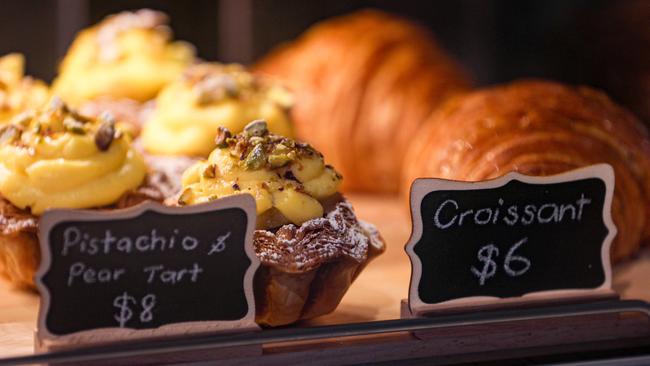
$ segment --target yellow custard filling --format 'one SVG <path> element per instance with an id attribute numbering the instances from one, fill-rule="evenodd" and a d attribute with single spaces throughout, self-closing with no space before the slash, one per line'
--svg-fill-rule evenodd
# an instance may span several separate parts
<path id="1" fill-rule="evenodd" d="M 49 107 L 38 113 L 29 113 L 19 116 L 10 124 L 3 126 L 0 132 L 0 194 L 21 209 L 30 209 L 32 213 L 37 215 L 50 208 L 90 208 L 113 204 L 127 191 L 137 188 L 145 177 L 146 169 L 143 157 L 132 147 L 130 137 L 115 126 L 111 117 L 107 116 L 94 120 L 81 116 L 69 109 L 59 99 L 53 99 Z"/>
<path id="2" fill-rule="evenodd" d="M 222 128 L 216 142 L 218 146 L 205 161 L 198 162 L 184 173 L 182 183 L 184 188 L 179 198 L 179 205 L 204 203 L 225 196 L 248 193 L 255 197 L 258 219 L 268 220 L 267 227 L 289 222 L 299 225 L 310 219 L 323 216 L 324 211 L 321 201 L 337 193 L 342 178 L 332 167 L 325 164 L 322 155 L 307 144 L 299 143 L 291 139 L 270 134 L 264 121 L 255 121 L 245 127 L 242 133 L 231 138 L 229 131 Z M 281 216 L 281 220 L 273 219 L 269 216 Z M 268 215 L 275 212 L 279 215 Z"/>
<path id="3" fill-rule="evenodd" d="M 267 121 L 269 130 L 273 133 L 291 137 L 293 133 L 289 115 L 292 97 L 284 88 L 267 80 L 254 76 L 238 64 L 224 65 L 213 63 L 206 63 L 190 67 L 181 78 L 165 87 L 156 99 L 156 108 L 143 130 L 142 138 L 145 149 L 155 154 L 206 156 L 215 148 L 214 139 L 218 132 L 219 127 L 224 127 L 235 133 L 241 132 L 245 125 L 252 120 L 263 119 Z"/>
<path id="4" fill-rule="evenodd" d="M 185 42 L 171 42 L 171 31 L 165 26 L 167 19 L 163 13 L 145 9 L 134 12 L 125 12 L 108 17 L 97 25 L 79 33 L 60 67 L 60 74 L 53 84 L 54 93 L 73 105 L 102 96 L 117 98 L 127 98 L 142 101 L 154 98 L 164 85 L 177 78 L 194 59 L 194 48 Z"/>
<path id="5" fill-rule="evenodd" d="M 41 107 L 47 101 L 49 94 L 48 87 L 43 82 L 24 75 L 24 66 L 25 62 L 24 57 L 20 54 L 9 54 L 0 58 L 0 124 L 7 123 L 16 115 L 28 109 L 37 108 Z"/>

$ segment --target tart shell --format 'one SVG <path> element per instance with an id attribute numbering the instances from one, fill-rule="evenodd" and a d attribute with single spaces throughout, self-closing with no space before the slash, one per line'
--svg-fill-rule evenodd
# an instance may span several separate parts
<path id="1" fill-rule="evenodd" d="M 347 290 L 370 260 L 382 253 L 385 249 L 385 243 L 373 225 L 357 220 L 348 201 L 341 201 L 325 217 L 309 220 L 298 227 L 292 224 L 283 226 L 276 231 L 256 230 L 254 237 L 255 251 L 262 264 L 255 277 L 254 284 L 256 303 L 256 321 L 260 324 L 270 326 L 280 326 L 330 313 L 337 307 Z"/>

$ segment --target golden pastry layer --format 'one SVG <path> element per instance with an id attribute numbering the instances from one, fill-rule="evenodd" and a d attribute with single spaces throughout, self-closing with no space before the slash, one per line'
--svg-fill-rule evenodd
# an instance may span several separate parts
<path id="1" fill-rule="evenodd" d="M 254 237 L 255 252 L 262 264 L 255 277 L 254 286 L 256 298 L 256 321 L 261 324 L 275 326 L 290 324 L 302 319 L 308 319 L 329 313 L 336 308 L 352 283 L 369 262 L 385 250 L 385 243 L 374 226 L 357 219 L 349 202 L 342 200 L 335 203 L 329 208 L 324 216 L 311 219 L 298 226 L 291 224 L 285 225 L 275 230 L 256 230 Z"/>
<path id="2" fill-rule="evenodd" d="M 26 110 L 41 107 L 48 100 L 49 94 L 47 85 L 41 81 L 24 75 L 24 67 L 25 61 L 23 55 L 19 54 L 9 54 L 0 58 L 0 124 L 7 123 L 16 115 Z"/>
<path id="3" fill-rule="evenodd" d="M 586 87 L 570 87 L 552 82 L 530 80 L 517 82 L 478 91 L 449 101 L 433 115 L 427 126 L 414 140 L 405 158 L 403 189 L 405 194 L 416 177 L 433 177 L 469 181 L 476 181 L 494 178 L 513 171 L 535 176 L 553 175 L 577 168 L 599 163 L 607 163 L 613 166 L 616 178 L 612 215 L 619 232 L 612 247 L 612 260 L 617 261 L 630 256 L 639 248 L 641 241 L 647 241 L 650 236 L 650 143 L 647 130 L 632 114 L 612 102 L 606 95 Z"/>
<path id="4" fill-rule="evenodd" d="M 12 124 L 3 126 L 0 132 L 0 194 L 18 208 L 28 210 L 37 215 L 49 208 L 85 208 L 102 206 L 114 203 L 126 192 L 134 189 L 142 183 L 147 171 L 142 156 L 132 147 L 130 137 L 117 128 L 110 116 L 100 119 L 89 119 L 71 110 L 56 97 L 48 107 L 37 113 L 28 112 L 17 117 Z"/>
<path id="5" fill-rule="evenodd" d="M 60 66 L 59 75 L 53 84 L 53 91 L 67 102 L 77 106 L 83 102 L 102 96 L 116 98 L 128 98 L 140 101 L 144 101 L 155 97 L 162 87 L 176 78 L 194 59 L 194 50 L 189 44 L 182 42 L 171 42 L 171 30 L 166 26 L 167 20 L 166 14 L 146 9 L 133 12 L 124 12 L 108 17 L 98 24 L 79 33 L 74 41 Z"/>
<path id="6" fill-rule="evenodd" d="M 270 132 L 289 137 L 293 134 L 289 114 L 289 109 L 292 103 L 292 95 L 279 85 L 263 78 L 252 75 L 241 66 L 234 64 L 227 65 L 205 63 L 190 67 L 180 78 L 163 89 L 156 100 L 156 107 L 144 128 L 142 137 L 145 149 L 155 154 L 206 156 L 215 148 L 214 140 L 221 126 L 234 133 L 240 133 L 245 125 L 253 119 L 266 119 Z"/>
<path id="7" fill-rule="evenodd" d="M 429 115 L 443 99 L 468 87 L 469 83 L 460 68 L 435 42 L 427 31 L 404 19 L 380 11 L 366 10 L 318 23 L 295 41 L 272 52 L 255 67 L 256 71 L 277 77 L 294 91 L 296 100 L 292 113 L 296 124 L 297 137 L 312 144 L 345 175 L 344 189 L 383 192 L 397 192 L 403 152 Z"/>
<path id="8" fill-rule="evenodd" d="M 243 132 L 233 137 L 227 129 L 222 128 L 216 142 L 217 146 L 208 160 L 198 163 L 186 171 L 183 178 L 183 189 L 178 201 L 181 205 L 202 203 L 228 195 L 249 193 L 256 199 L 258 217 L 253 246 L 262 264 L 255 277 L 255 291 L 258 323 L 273 326 L 283 325 L 325 314 L 334 310 L 353 281 L 370 259 L 384 251 L 384 243 L 374 227 L 357 220 L 349 203 L 337 193 L 342 178 L 332 167 L 325 164 L 321 154 L 308 145 L 269 133 L 265 121 L 254 121 L 245 127 Z"/>

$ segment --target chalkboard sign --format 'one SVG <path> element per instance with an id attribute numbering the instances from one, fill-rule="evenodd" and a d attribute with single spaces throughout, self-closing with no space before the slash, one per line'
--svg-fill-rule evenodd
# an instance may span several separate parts
<path id="1" fill-rule="evenodd" d="M 413 224 L 413 234 L 405 247 L 412 264 L 409 304 L 411 312 L 415 314 L 461 304 L 499 301 L 516 297 L 542 295 L 555 296 L 574 296 L 583 292 L 608 290 L 611 286 L 611 274 L 609 249 L 616 232 L 610 213 L 614 186 L 614 174 L 610 165 L 600 164 L 549 177 L 533 177 L 512 173 L 494 180 L 478 182 L 463 182 L 435 179 L 417 179 L 411 187 L 411 205 Z"/>
<path id="2" fill-rule="evenodd" d="M 256 215 L 254 199 L 249 195 L 238 195 L 195 206 L 181 207 L 167 207 L 150 201 L 128 209 L 107 211 L 89 210 L 54 210 L 46 212 L 40 219 L 39 237 L 41 245 L 42 261 L 37 277 L 37 284 L 42 298 L 38 334 L 41 339 L 69 340 L 86 342 L 230 329 L 255 327 L 252 280 L 259 263 L 252 246 Z"/>

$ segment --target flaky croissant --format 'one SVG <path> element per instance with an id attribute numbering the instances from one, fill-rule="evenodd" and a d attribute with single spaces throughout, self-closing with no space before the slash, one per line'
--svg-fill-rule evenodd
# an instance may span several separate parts
<path id="1" fill-rule="evenodd" d="M 425 30 L 401 18 L 374 10 L 367 10 L 325 21 L 313 27 L 297 40 L 273 52 L 257 65 L 256 71 L 278 77 L 296 93 L 296 103 L 292 112 L 296 125 L 297 137 L 315 146 L 346 177 L 343 189 L 388 192 L 398 191 L 401 155 L 412 136 L 439 103 L 448 96 L 466 88 L 469 84 L 460 68 L 435 42 Z"/>
<path id="2" fill-rule="evenodd" d="M 439 109 L 428 123 L 426 130 L 419 133 L 405 157 L 402 191 L 406 192 L 412 181 L 418 177 L 433 177 L 469 181 L 485 180 L 501 176 L 511 171 L 540 176 L 551 175 L 598 163 L 609 163 L 614 169 L 616 179 L 612 215 L 618 230 L 611 252 L 613 262 L 631 256 L 650 235 L 650 143 L 648 132 L 636 117 L 610 100 L 606 95 L 587 87 L 568 87 L 551 81 L 515 81 L 510 84 L 477 91 L 451 100 Z"/>

